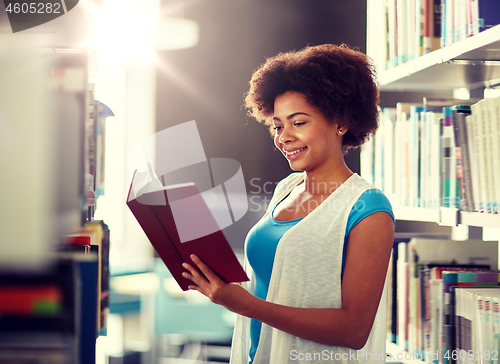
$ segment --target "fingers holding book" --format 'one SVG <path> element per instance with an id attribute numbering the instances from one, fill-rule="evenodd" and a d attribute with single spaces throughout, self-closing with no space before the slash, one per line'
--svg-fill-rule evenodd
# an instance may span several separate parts
<path id="1" fill-rule="evenodd" d="M 214 301 L 214 293 L 220 288 L 227 284 L 218 277 L 207 264 L 206 264 L 199 258 L 195 255 L 193 253 L 190 257 L 193 262 L 195 263 L 196 267 L 188 263 L 183 263 L 183 267 L 188 271 L 183 273 L 183 277 L 192 281 L 194 284 L 187 287 L 192 290 L 197 290 L 206 296 L 212 300 L 210 301 L 218 303 Z"/>
<path id="2" fill-rule="evenodd" d="M 249 293 L 239 284 L 235 283 L 226 283 L 213 272 L 213 270 L 198 257 L 193 254 L 190 257 L 196 267 L 188 263 L 183 263 L 183 267 L 188 271 L 183 273 L 183 277 L 190 280 L 194 283 L 187 288 L 198 291 L 206 296 L 213 302 L 221 305 L 234 312 L 242 314 L 247 314 L 245 307 L 249 307 L 249 302 L 254 296 Z"/>

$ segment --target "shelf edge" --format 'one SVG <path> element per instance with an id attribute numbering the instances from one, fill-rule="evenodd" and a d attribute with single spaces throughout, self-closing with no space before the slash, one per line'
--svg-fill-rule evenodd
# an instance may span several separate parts
<path id="1" fill-rule="evenodd" d="M 460 60 L 462 55 L 480 49 L 500 40 L 500 24 L 478 34 L 434 51 L 394 67 L 384 70 L 377 71 L 379 86 L 382 91 L 387 87 L 390 92 L 394 87 L 397 88 L 399 87 L 393 84 L 405 78 L 413 75 L 418 72 L 425 70 L 435 65 L 455 60 Z"/>

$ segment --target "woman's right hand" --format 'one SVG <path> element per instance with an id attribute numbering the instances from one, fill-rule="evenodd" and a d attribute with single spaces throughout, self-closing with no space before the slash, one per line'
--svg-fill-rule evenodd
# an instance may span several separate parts
<path id="1" fill-rule="evenodd" d="M 235 313 L 248 316 L 253 300 L 258 299 L 237 283 L 226 283 L 215 274 L 210 267 L 203 262 L 200 258 L 193 254 L 190 257 L 197 267 L 197 268 L 185 262 L 182 266 L 188 271 L 183 273 L 183 277 L 190 280 L 194 283 L 187 288 L 198 291 L 209 298 L 213 302 L 222 306 Z"/>

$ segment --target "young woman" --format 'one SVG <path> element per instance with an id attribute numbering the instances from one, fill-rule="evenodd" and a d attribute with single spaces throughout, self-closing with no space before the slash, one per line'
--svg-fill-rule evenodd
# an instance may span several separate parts
<path id="1" fill-rule="evenodd" d="M 358 147 L 374 133 L 378 125 L 378 92 L 373 69 L 366 56 L 345 46 L 321 45 L 278 55 L 269 59 L 253 74 L 246 100 L 250 115 L 270 126 L 276 146 L 288 161 L 293 173 L 278 184 L 265 216 L 251 229 L 246 240 L 246 256 L 254 272 L 254 288 L 252 293 L 238 284 L 228 284 L 222 281 L 196 256 L 191 257 L 197 268 L 185 263 L 185 277 L 193 281 L 191 289 L 198 290 L 215 302 L 238 314 L 233 341 L 231 362 L 261 364 L 332 362 L 352 363 L 385 361 L 385 302 L 381 301 L 394 232 L 394 218 L 390 204 L 384 195 L 348 168 L 343 158 L 348 149 Z"/>

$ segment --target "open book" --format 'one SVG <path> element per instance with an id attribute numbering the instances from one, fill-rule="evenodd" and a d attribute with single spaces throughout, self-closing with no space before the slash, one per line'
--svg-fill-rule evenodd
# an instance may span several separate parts
<path id="1" fill-rule="evenodd" d="M 147 172 L 137 172 L 133 175 L 127 200 L 127 204 L 146 234 L 154 248 L 167 267 L 182 290 L 186 290 L 192 282 L 182 277 L 183 268 L 182 263 L 187 262 L 194 265 L 190 258 L 190 254 L 195 254 L 209 266 L 222 279 L 227 282 L 240 282 L 249 280 L 223 233 L 220 229 L 205 200 L 194 183 L 183 183 L 164 187 L 158 178 L 151 179 Z"/>

